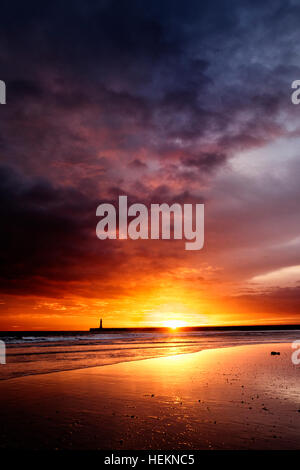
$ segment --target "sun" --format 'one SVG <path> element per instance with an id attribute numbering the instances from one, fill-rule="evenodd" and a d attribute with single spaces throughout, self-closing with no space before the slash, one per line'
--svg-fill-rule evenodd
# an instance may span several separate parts
<path id="1" fill-rule="evenodd" d="M 184 321 L 178 320 L 168 320 L 163 323 L 163 326 L 173 329 L 186 326 L 186 323 Z"/>

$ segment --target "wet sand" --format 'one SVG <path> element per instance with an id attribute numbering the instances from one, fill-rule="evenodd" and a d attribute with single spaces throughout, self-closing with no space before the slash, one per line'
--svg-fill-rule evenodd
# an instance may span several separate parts
<path id="1" fill-rule="evenodd" d="M 300 449 L 300 367 L 291 363 L 291 344 L 264 344 L 201 351 L 197 353 L 138 361 L 74 371 L 61 372 L 11 379 L 0 383 L 0 448 L 37 449 L 139 449 L 180 450 L 203 449 Z M 270 356 L 272 350 L 281 352 L 280 356 Z"/>

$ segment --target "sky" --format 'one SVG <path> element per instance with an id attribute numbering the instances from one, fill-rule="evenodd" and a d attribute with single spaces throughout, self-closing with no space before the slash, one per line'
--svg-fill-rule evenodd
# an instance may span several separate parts
<path id="1" fill-rule="evenodd" d="M 300 226 L 299 211 L 300 189 L 300 108 L 291 102 L 291 83 L 300 78 L 299 22 L 300 6 L 296 0 L 248 1 L 102 0 L 35 2 L 12 1 L 1 3 L 0 34 L 0 77 L 7 85 L 7 105 L 0 105 L 0 196 L 1 218 L 0 241 L 0 324 L 1 330 L 86 329 L 97 325 L 101 316 L 105 326 L 162 326 L 171 320 L 188 325 L 231 325 L 300 323 Z M 182 240 L 99 240 L 96 236 L 96 208 L 103 201 L 117 205 L 119 195 L 127 195 L 129 203 L 205 203 L 205 242 L 203 250 L 186 252 Z"/>

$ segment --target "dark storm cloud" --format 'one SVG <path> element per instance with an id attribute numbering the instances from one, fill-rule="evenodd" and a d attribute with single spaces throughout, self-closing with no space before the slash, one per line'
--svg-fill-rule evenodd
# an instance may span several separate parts
<path id="1" fill-rule="evenodd" d="M 90 0 L 66 2 L 5 2 L 1 6 L 0 31 L 0 58 L 1 78 L 7 81 L 7 105 L 0 108 L 1 186 L 1 279 L 4 290 L 47 291 L 47 282 L 101 278 L 104 285 L 112 268 L 126 262 L 126 257 L 116 256 L 120 246 L 107 243 L 101 247 L 95 237 L 95 210 L 100 201 L 116 201 L 118 194 L 128 194 L 130 202 L 196 202 L 217 199 L 212 189 L 207 197 L 204 189 L 237 151 L 259 147 L 286 133 L 282 113 L 288 111 L 290 83 L 300 71 L 295 48 L 300 8 L 293 1 L 231 1 L 136 1 Z M 232 181 L 229 177 L 225 190 L 215 193 L 225 205 L 226 219 L 210 231 L 222 233 L 223 239 L 214 246 L 215 253 L 230 237 L 247 246 L 253 239 L 250 228 L 246 235 L 235 222 L 244 216 L 243 207 L 251 207 L 251 188 L 247 194 L 242 183 L 238 186 L 239 193 L 231 207 Z M 270 181 L 256 192 L 267 199 Z M 159 256 L 145 251 L 145 258 L 153 257 L 153 264 L 158 263 Z M 173 250 L 171 255 L 179 259 L 179 251 Z M 268 214 L 276 211 L 269 205 Z"/>
<path id="2" fill-rule="evenodd" d="M 55 186 L 44 178 L 25 177 L 10 167 L 0 166 L 0 206 L 2 230 L 0 232 L 0 292 L 27 295 L 44 295 L 56 296 L 63 293 L 67 285 L 70 292 L 73 284 L 77 283 L 76 287 L 78 291 L 80 282 L 89 282 L 89 289 L 93 291 L 93 282 L 102 283 L 107 292 L 107 283 L 119 281 L 114 280 L 115 274 L 141 272 L 141 267 L 135 265 L 135 249 L 128 251 L 116 241 L 99 242 L 95 234 L 96 225 L 99 219 L 94 215 L 99 202 L 109 202 L 118 207 L 118 195 L 123 192 L 120 187 L 110 188 L 110 200 L 98 194 L 100 199 L 90 198 L 73 186 Z M 175 201 L 168 187 L 161 186 L 153 193 L 145 194 L 149 206 L 151 197 L 160 202 L 163 193 L 164 200 L 171 203 L 191 200 L 189 193 L 178 195 Z M 157 264 L 161 254 L 152 251 L 148 269 L 155 267 L 161 272 L 165 260 Z M 135 196 L 128 194 L 129 203 L 137 202 Z M 98 287 L 96 294 L 100 294 L 102 288 Z M 119 285 L 117 292 L 121 293 L 122 289 Z M 140 201 L 145 202 L 145 198 Z"/>
<path id="3" fill-rule="evenodd" d="M 205 172 L 209 171 L 218 166 L 224 163 L 224 161 L 226 157 L 224 154 L 218 153 L 205 153 L 198 156 L 190 157 L 183 159 L 182 158 L 182 162 L 185 166 L 195 168 Z"/>
<path id="4" fill-rule="evenodd" d="M 25 127 L 25 122 L 38 119 L 44 132 L 38 139 L 45 139 L 47 148 L 55 145 L 58 160 L 62 144 L 56 142 L 59 130 L 54 128 L 53 115 L 66 139 L 70 132 L 73 112 L 82 113 L 81 124 L 107 130 L 100 144 L 103 150 L 114 142 L 116 147 L 125 152 L 137 153 L 146 147 L 159 158 L 177 158 L 176 152 L 209 141 L 216 131 L 219 135 L 213 138 L 219 154 L 225 146 L 228 153 L 241 141 L 248 146 L 257 145 L 270 136 L 270 126 L 282 100 L 278 96 L 279 82 L 273 86 L 270 76 L 272 69 L 253 61 L 253 51 L 249 50 L 252 38 L 256 38 L 253 26 L 259 12 L 262 24 L 268 29 L 269 23 L 276 27 L 282 14 L 288 18 L 294 9 L 272 2 L 262 8 L 251 2 L 231 2 L 230 9 L 221 2 L 191 2 L 187 5 L 182 2 L 152 2 L 145 5 L 141 2 L 104 1 L 92 2 L 52 3 L 46 6 L 31 1 L 24 6 L 14 3 L 5 5 L 3 16 L 1 67 L 7 80 L 10 98 L 15 107 L 7 116 L 13 125 Z M 87 136 L 82 151 L 95 154 L 94 145 Z M 239 124 L 239 113 L 243 107 L 250 115 L 247 123 Z M 232 63 L 235 68 L 234 81 L 225 55 L 232 50 Z M 31 145 L 28 128 L 25 142 L 19 135 L 20 146 Z M 253 123 L 260 128 L 259 136 L 254 137 Z M 26 102 L 26 113 L 22 112 L 22 100 Z M 67 142 L 71 154 L 77 151 Z M 267 82 L 271 82 L 271 92 L 267 90 Z M 20 154 L 19 165 L 25 159 Z M 35 157 L 26 156 L 27 162 Z"/>
<path id="5" fill-rule="evenodd" d="M 69 187 L 54 187 L 45 179 L 23 178 L 11 168 L 1 166 L 0 171 L 1 188 L 0 196 L 1 224 L 3 228 L 0 233 L 0 270 L 1 288 L 5 291 L 22 291 L 22 293 L 38 293 L 40 284 L 46 282 L 69 281 L 82 279 L 83 271 L 88 279 L 89 275 L 88 266 L 92 256 L 103 260 L 114 257 L 108 245 L 105 248 L 105 253 L 101 251 L 101 247 L 95 243 L 94 230 L 96 218 L 95 213 L 96 201 L 90 201 L 77 189 Z"/>
<path id="6" fill-rule="evenodd" d="M 135 159 L 131 162 L 130 162 L 129 166 L 134 169 L 138 170 L 142 170 L 147 168 L 147 165 L 145 163 L 138 159 Z"/>

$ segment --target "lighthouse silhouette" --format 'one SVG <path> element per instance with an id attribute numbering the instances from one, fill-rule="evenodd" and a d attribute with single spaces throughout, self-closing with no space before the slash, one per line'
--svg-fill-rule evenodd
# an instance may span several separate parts
<path id="1" fill-rule="evenodd" d="M 100 320 L 99 327 L 95 328 L 90 328 L 90 330 L 88 331 L 93 332 L 98 332 L 103 329 L 102 322 L 102 318 L 100 318 Z"/>

